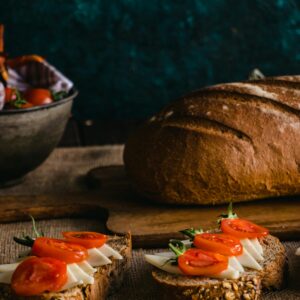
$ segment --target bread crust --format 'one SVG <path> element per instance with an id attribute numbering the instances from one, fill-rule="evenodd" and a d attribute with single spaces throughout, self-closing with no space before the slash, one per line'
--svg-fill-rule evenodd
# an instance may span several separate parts
<path id="1" fill-rule="evenodd" d="M 201 299 L 224 299 L 229 300 L 240 299 L 255 300 L 259 299 L 261 292 L 261 280 L 256 276 L 251 274 L 243 276 L 238 280 L 220 280 L 206 279 L 207 282 L 200 285 L 195 283 L 196 284 L 187 285 L 182 284 L 176 286 L 170 283 L 173 279 L 169 281 L 164 278 L 165 274 L 162 274 L 161 271 L 153 271 L 152 276 L 160 286 L 162 299 L 194 300 Z"/>
<path id="2" fill-rule="evenodd" d="M 155 201 L 179 204 L 213 204 L 244 201 L 269 197 L 300 194 L 300 152 L 295 141 L 300 141 L 300 76 L 287 76 L 256 81 L 222 84 L 206 88 L 192 93 L 171 104 L 149 120 L 128 139 L 124 153 L 124 159 L 126 170 L 137 190 L 145 196 Z"/>
<path id="3" fill-rule="evenodd" d="M 201 277 L 193 277 L 169 274 L 160 270 L 153 270 L 152 275 L 161 288 L 162 299 L 190 299 L 194 300 L 201 299 L 224 299 L 228 300 L 241 299 L 254 300 L 259 299 L 263 288 L 267 290 L 282 288 L 285 283 L 284 278 L 286 259 L 284 247 L 276 237 L 269 235 L 259 240 L 263 248 L 265 258 L 262 271 L 255 271 L 248 269 L 239 279 L 233 280 L 214 279 Z"/>
<path id="4" fill-rule="evenodd" d="M 97 300 L 106 299 L 108 295 L 118 289 L 122 282 L 124 277 L 130 266 L 131 260 L 131 248 L 132 250 L 131 234 L 129 233 L 124 236 L 113 236 L 109 238 L 108 243 L 110 245 L 115 249 L 123 256 L 123 260 L 117 260 L 111 257 L 112 264 L 107 265 L 97 268 L 97 272 L 94 274 L 95 282 L 91 285 L 82 285 L 57 293 L 45 293 L 39 296 L 27 297 L 16 296 L 12 292 L 10 285 L 4 284 L 0 284 L 0 300 Z"/>

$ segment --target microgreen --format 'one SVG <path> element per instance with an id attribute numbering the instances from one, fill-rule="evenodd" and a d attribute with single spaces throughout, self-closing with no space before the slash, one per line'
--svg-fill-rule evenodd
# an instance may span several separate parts
<path id="1" fill-rule="evenodd" d="M 177 257 L 181 255 L 186 251 L 186 247 L 182 241 L 174 239 L 170 240 L 170 241 L 168 245 L 170 249 L 174 252 Z"/>
<path id="2" fill-rule="evenodd" d="M 189 228 L 187 229 L 181 230 L 180 232 L 189 237 L 192 239 L 194 238 L 196 234 L 200 234 L 204 232 L 203 231 L 201 228 L 197 229 L 193 228 Z"/>
<path id="3" fill-rule="evenodd" d="M 37 230 L 35 220 L 33 216 L 31 215 L 29 215 L 32 221 L 32 235 L 33 237 L 23 234 L 23 237 L 21 238 L 17 237 L 13 237 L 13 240 L 17 243 L 25 246 L 32 247 L 36 238 L 45 236 L 44 235 L 44 233 L 42 231 L 40 232 Z"/>
<path id="4" fill-rule="evenodd" d="M 238 218 L 237 214 L 233 212 L 233 206 L 231 201 L 228 206 L 228 210 L 227 213 L 222 213 L 219 217 L 217 221 L 220 226 L 221 221 L 224 219 L 233 219 Z"/>
<path id="5" fill-rule="evenodd" d="M 57 101 L 61 100 L 67 96 L 67 92 L 63 91 L 58 91 L 60 92 L 52 92 L 52 97 L 53 101 Z"/>

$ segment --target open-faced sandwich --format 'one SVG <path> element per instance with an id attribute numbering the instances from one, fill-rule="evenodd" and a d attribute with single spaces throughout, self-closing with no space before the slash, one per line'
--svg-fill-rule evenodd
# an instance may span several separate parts
<path id="1" fill-rule="evenodd" d="M 129 267 L 131 255 L 131 238 L 130 233 L 123 237 L 109 236 L 94 232 L 62 232 L 64 239 L 59 239 L 44 237 L 36 231 L 36 238 L 26 237 L 22 239 L 14 238 L 16 242 L 32 247 L 27 256 L 23 257 L 15 263 L 0 265 L 0 299 L 8 300 L 13 299 L 18 300 L 22 299 L 47 300 L 94 300 L 105 299 L 109 292 L 119 286 L 123 278 L 124 274 Z"/>
<path id="2" fill-rule="evenodd" d="M 267 229 L 246 220 L 238 218 L 232 211 L 232 207 L 230 204 L 228 215 L 223 215 L 219 221 L 221 229 L 205 232 L 201 230 L 189 229 L 181 231 L 191 239 L 181 241 L 177 240 L 171 240 L 169 246 L 171 251 L 157 253 L 153 255 L 146 255 L 146 261 L 158 268 L 152 272 L 153 278 L 158 282 L 162 289 L 162 298 L 167 299 L 224 299 L 228 300 L 239 299 L 259 299 L 262 289 L 278 289 L 282 287 L 286 260 L 284 247 L 276 237 L 270 235 Z"/>

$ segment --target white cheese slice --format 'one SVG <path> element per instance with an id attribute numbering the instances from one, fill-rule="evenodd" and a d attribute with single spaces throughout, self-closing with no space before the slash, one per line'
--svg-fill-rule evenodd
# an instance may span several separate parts
<path id="1" fill-rule="evenodd" d="M 258 239 L 256 238 L 252 239 L 249 240 L 251 241 L 253 245 L 259 253 L 263 256 L 263 248 Z"/>
<path id="2" fill-rule="evenodd" d="M 105 265 L 110 264 L 113 262 L 103 254 L 96 248 L 91 248 L 93 249 L 88 249 L 88 252 L 89 256 L 87 260 L 86 260 L 92 267 L 101 266 Z"/>
<path id="3" fill-rule="evenodd" d="M 67 268 L 67 275 L 68 279 L 66 283 L 62 288 L 61 290 L 65 290 L 73 287 L 79 285 L 77 284 L 82 284 L 82 282 L 78 282 L 77 278 L 76 277 L 74 273 L 73 275 L 72 268 L 68 263 Z"/>
<path id="4" fill-rule="evenodd" d="M 258 252 L 256 248 L 249 239 L 245 238 L 247 239 L 241 239 L 240 241 L 243 247 L 243 249 L 246 249 L 252 256 L 252 257 L 258 261 L 263 261 L 263 259 L 262 255 Z"/>
<path id="5" fill-rule="evenodd" d="M 236 257 L 235 256 L 231 256 L 230 258 L 229 256 L 229 266 L 236 270 L 240 272 L 244 272 L 244 268 L 243 267 Z"/>
<path id="6" fill-rule="evenodd" d="M 259 263 L 255 260 L 247 250 L 248 249 L 243 248 L 243 254 L 239 256 L 236 256 L 236 257 L 238 260 L 242 265 L 242 266 L 250 268 L 257 270 L 262 270 L 262 268 Z"/>
<path id="7" fill-rule="evenodd" d="M 166 252 L 159 252 L 154 254 L 156 255 L 169 258 L 176 258 L 176 256 L 173 252 L 170 251 Z"/>
<path id="8" fill-rule="evenodd" d="M 10 284 L 12 276 L 15 270 L 20 263 L 21 262 L 16 262 L 18 263 L 4 264 L 0 265 L 0 283 Z"/>
<path id="9" fill-rule="evenodd" d="M 189 239 L 185 240 L 180 241 L 188 248 L 190 248 L 192 246 L 193 242 Z"/>
<path id="10" fill-rule="evenodd" d="M 84 284 L 93 284 L 94 282 L 94 277 L 89 275 L 85 272 L 75 263 L 71 264 L 68 265 L 68 266 L 71 271 L 76 278 L 77 282 L 82 282 Z"/>
<path id="11" fill-rule="evenodd" d="M 178 267 L 167 262 L 169 258 L 167 257 L 166 257 L 155 255 L 146 254 L 145 257 L 146 261 L 156 267 L 160 269 L 169 273 L 176 274 L 183 274 L 179 268 Z"/>
<path id="12" fill-rule="evenodd" d="M 160 269 L 169 273 L 175 274 L 179 274 L 184 275 L 178 267 L 179 266 L 172 265 L 169 261 L 168 263 L 169 257 L 157 255 L 152 255 L 146 254 L 145 257 L 146 261 L 156 267 Z M 228 266 L 228 268 L 219 274 L 208 276 L 214 278 L 219 278 L 236 279 L 240 277 L 239 271 L 238 271 L 230 266 Z"/>
<path id="13" fill-rule="evenodd" d="M 21 262 L 16 262 L 18 263 L 4 264 L 0 265 L 0 272 L 14 272 L 14 271 L 20 263 Z"/>
<path id="14" fill-rule="evenodd" d="M 11 283 L 11 279 L 14 272 L 14 270 L 10 271 L 8 271 L 1 273 L 0 274 L 0 283 L 10 284 Z"/>
<path id="15" fill-rule="evenodd" d="M 123 259 L 122 255 L 117 251 L 113 249 L 113 248 L 106 244 L 105 243 L 102 247 L 98 248 L 97 249 L 103 254 L 107 257 L 114 257 L 115 259 L 119 259 L 119 260 Z"/>
<path id="16" fill-rule="evenodd" d="M 86 261 L 82 261 L 82 262 L 76 264 L 83 270 L 83 271 L 90 275 L 92 275 L 98 270 L 94 268 Z"/>
<path id="17" fill-rule="evenodd" d="M 240 277 L 240 272 L 238 270 L 234 269 L 230 266 L 228 266 L 228 268 L 220 273 L 221 274 L 218 274 L 210 276 L 208 276 L 214 278 L 231 279 L 236 279 Z"/>

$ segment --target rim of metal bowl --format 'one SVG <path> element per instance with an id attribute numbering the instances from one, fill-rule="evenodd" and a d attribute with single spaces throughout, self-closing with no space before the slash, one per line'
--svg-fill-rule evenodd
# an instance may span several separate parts
<path id="1" fill-rule="evenodd" d="M 68 96 L 67 97 L 57 101 L 47 104 L 39 106 L 35 106 L 30 108 L 18 109 L 8 109 L 2 110 L 0 111 L 0 115 L 5 115 L 23 113 L 27 113 L 31 112 L 45 109 L 57 106 L 70 101 L 75 98 L 78 94 L 78 90 L 76 88 L 72 88 L 70 91 Z"/>

